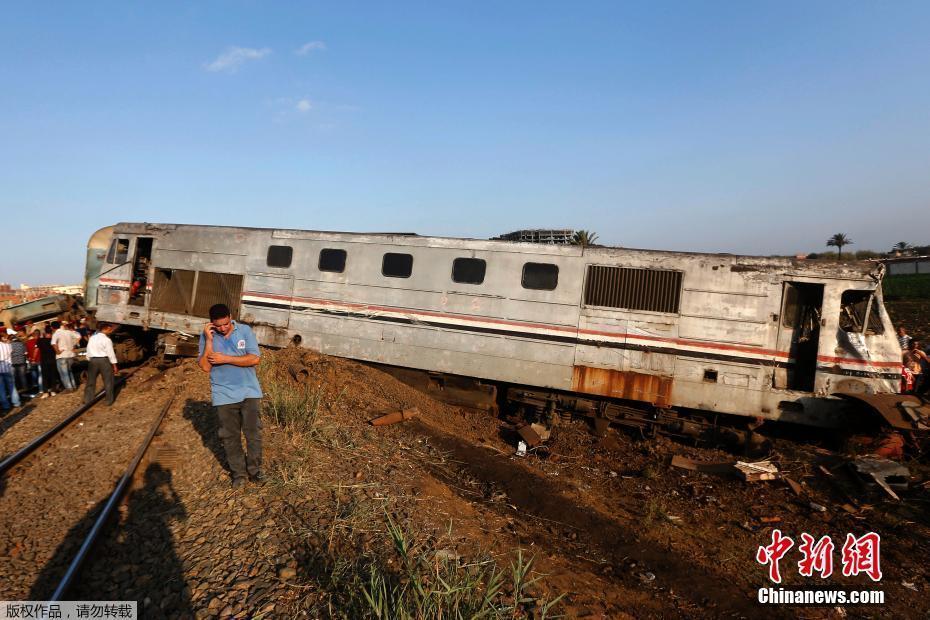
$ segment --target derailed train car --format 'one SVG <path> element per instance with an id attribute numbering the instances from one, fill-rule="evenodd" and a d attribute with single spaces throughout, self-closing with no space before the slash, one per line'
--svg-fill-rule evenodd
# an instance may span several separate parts
<path id="1" fill-rule="evenodd" d="M 533 244 L 395 234 L 367 234 L 164 224 L 124 223 L 97 231 L 89 243 L 85 298 L 100 319 L 151 330 L 199 332 L 213 303 L 227 303 L 236 318 L 252 325 L 261 344 L 284 347 L 298 336 L 303 345 L 331 355 L 482 380 L 505 386 L 511 400 L 526 406 L 573 409 L 609 419 L 635 418 L 638 410 L 654 420 L 677 411 L 699 411 L 832 427 L 847 426 L 854 406 L 843 394 L 869 400 L 899 392 L 902 355 L 881 297 L 881 265 L 817 263 L 778 258 Z"/>

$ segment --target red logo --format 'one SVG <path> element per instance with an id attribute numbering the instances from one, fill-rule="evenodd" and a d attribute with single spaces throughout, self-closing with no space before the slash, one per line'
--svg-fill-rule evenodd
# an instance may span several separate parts
<path id="1" fill-rule="evenodd" d="M 848 533 L 841 551 L 842 575 L 849 577 L 864 573 L 877 583 L 882 577 L 880 562 L 880 535 L 872 531 L 860 537 Z M 812 577 L 816 571 L 823 580 L 830 577 L 834 570 L 834 555 L 835 546 L 830 536 L 823 536 L 818 540 L 808 533 L 802 533 L 798 550 L 803 557 L 797 562 L 799 575 L 806 577 Z M 779 529 L 774 529 L 771 534 L 772 538 L 769 545 L 757 547 L 756 559 L 760 564 L 768 566 L 769 578 L 773 583 L 780 584 L 782 580 L 779 563 L 794 545 L 794 539 L 783 535 Z"/>
<path id="2" fill-rule="evenodd" d="M 779 529 L 774 529 L 772 533 L 772 543 L 767 546 L 760 546 L 757 551 L 756 559 L 761 565 L 769 564 L 769 577 L 772 582 L 777 583 L 781 583 L 781 577 L 779 569 L 779 561 L 790 549 L 794 545 L 794 541 L 788 537 L 783 537 Z"/>

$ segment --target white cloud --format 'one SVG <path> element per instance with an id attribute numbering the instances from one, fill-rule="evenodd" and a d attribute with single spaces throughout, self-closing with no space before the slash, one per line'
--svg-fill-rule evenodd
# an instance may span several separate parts
<path id="1" fill-rule="evenodd" d="M 313 51 L 325 51 L 327 48 L 325 43 L 321 41 L 310 41 L 295 50 L 294 52 L 296 55 L 303 56 L 308 54 Z"/>
<path id="2" fill-rule="evenodd" d="M 248 61 L 260 59 L 271 54 L 271 48 L 261 48 L 261 49 L 237 47 L 233 46 L 228 48 L 213 61 L 203 65 L 205 70 L 213 72 L 220 72 L 235 73 L 241 65 Z"/>
<path id="3" fill-rule="evenodd" d="M 313 107 L 312 103 L 309 99 L 305 98 L 298 101 L 295 106 L 296 110 L 303 113 L 310 111 Z"/>

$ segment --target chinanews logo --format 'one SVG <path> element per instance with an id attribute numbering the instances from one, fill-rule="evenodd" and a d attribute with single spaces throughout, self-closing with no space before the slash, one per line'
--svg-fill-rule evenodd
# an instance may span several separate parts
<path id="1" fill-rule="evenodd" d="M 758 590 L 758 602 L 765 604 L 795 604 L 818 605 L 854 604 L 880 604 L 884 602 L 884 592 L 880 590 L 854 590 L 826 589 L 820 584 L 807 588 L 803 587 L 763 587 Z M 881 560 L 881 536 L 873 531 L 860 536 L 848 533 L 840 551 L 841 573 L 844 577 L 866 576 L 877 584 L 882 579 Z M 835 545 L 830 536 L 823 536 L 818 539 L 807 533 L 801 533 L 801 543 L 797 548 L 801 556 L 797 563 L 798 572 L 802 577 L 827 579 L 834 574 Z M 783 583 L 781 561 L 795 545 L 795 541 L 777 529 L 773 529 L 770 544 L 758 547 L 755 558 L 758 563 L 767 567 L 769 580 L 775 584 Z"/>

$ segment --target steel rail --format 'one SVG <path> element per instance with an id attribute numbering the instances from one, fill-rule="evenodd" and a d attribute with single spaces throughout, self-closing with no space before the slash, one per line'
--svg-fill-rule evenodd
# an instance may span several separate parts
<path id="1" fill-rule="evenodd" d="M 4 459 L 0 464 L 0 476 L 5 475 L 10 469 L 69 425 L 84 414 L 104 397 L 106 391 L 101 389 L 90 402 L 82 405 L 66 418 L 19 450 Z M 116 378 L 114 385 L 114 390 L 122 385 L 135 373 L 137 368 Z"/>
<path id="2" fill-rule="evenodd" d="M 61 601 L 79 571 L 91 548 L 130 484 L 137 468 L 166 416 L 178 392 L 176 390 L 168 399 L 137 452 L 134 458 L 118 482 L 115 488 L 72 561 L 49 601 Z"/>

